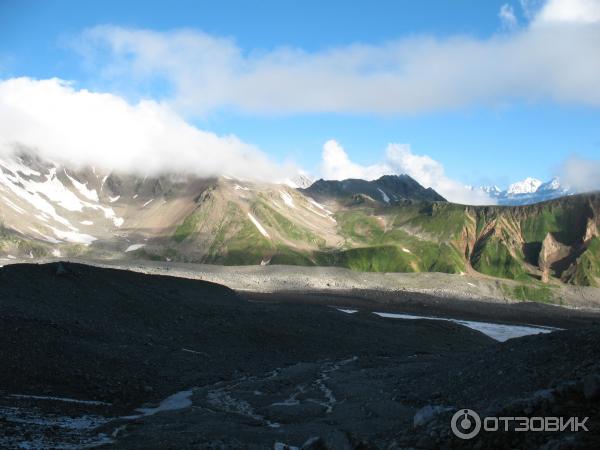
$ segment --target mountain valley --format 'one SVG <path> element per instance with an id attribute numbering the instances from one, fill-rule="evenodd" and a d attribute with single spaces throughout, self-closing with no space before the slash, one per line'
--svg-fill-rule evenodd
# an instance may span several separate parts
<path id="1" fill-rule="evenodd" d="M 499 280 L 513 280 L 519 284 L 505 287 L 506 298 L 556 302 L 555 287 L 563 285 L 599 287 L 600 273 L 600 195 L 594 193 L 569 196 L 533 205 L 517 206 L 469 206 L 449 203 L 433 190 L 424 188 L 409 176 L 386 176 L 371 182 L 360 180 L 332 181 L 318 180 L 308 188 L 296 188 L 289 185 L 233 179 L 225 176 L 208 179 L 178 175 L 146 176 L 103 172 L 94 168 L 74 169 L 40 159 L 29 152 L 0 160 L 0 254 L 5 263 L 38 258 L 71 258 L 105 260 L 139 260 L 227 265 L 277 265 L 334 266 L 368 272 L 440 272 L 459 275 L 467 274 Z"/>

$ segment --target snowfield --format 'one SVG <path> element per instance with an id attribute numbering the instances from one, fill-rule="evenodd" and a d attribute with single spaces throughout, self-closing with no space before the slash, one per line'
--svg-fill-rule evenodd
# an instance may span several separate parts
<path id="1" fill-rule="evenodd" d="M 117 216 L 113 209 L 100 204 L 97 192 L 74 178 L 64 168 L 62 172 L 72 186 L 71 190 L 58 176 L 56 167 L 50 167 L 45 175 L 26 166 L 14 159 L 0 160 L 0 190 L 6 193 L 2 198 L 3 203 L 20 214 L 24 214 L 28 211 L 5 196 L 11 194 L 22 202 L 29 204 L 37 213 L 32 215 L 43 224 L 38 225 L 49 230 L 59 239 L 63 241 L 88 245 L 98 238 L 82 233 L 65 217 L 58 211 L 62 210 L 71 213 L 79 213 L 84 214 L 89 209 L 99 211 L 117 227 L 123 225 L 123 219 Z M 34 232 L 44 237 L 47 242 L 56 243 L 43 232 L 35 228 Z M 85 225 L 91 225 L 93 221 L 85 220 L 79 222 Z M 48 221 L 55 221 L 55 225 L 49 225 Z"/>
<path id="2" fill-rule="evenodd" d="M 511 325 L 498 324 L 492 323 L 462 320 L 403 314 L 376 312 L 374 314 L 384 318 L 388 318 L 414 320 L 421 319 L 450 321 L 481 332 L 494 339 L 500 342 L 504 342 L 509 339 L 521 337 L 534 334 L 547 333 L 558 330 L 558 328 Z"/>

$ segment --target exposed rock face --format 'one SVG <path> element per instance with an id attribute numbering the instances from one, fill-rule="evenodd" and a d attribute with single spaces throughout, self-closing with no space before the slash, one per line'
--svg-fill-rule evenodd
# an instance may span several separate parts
<path id="1" fill-rule="evenodd" d="M 593 218 L 589 218 L 587 222 L 586 231 L 583 240 L 584 244 L 588 244 L 591 240 L 594 237 L 598 236 L 598 230 L 597 225 Z"/>
<path id="2" fill-rule="evenodd" d="M 552 268 L 552 264 L 568 256 L 571 250 L 571 248 L 557 241 L 551 233 L 548 232 L 543 242 L 539 257 L 539 266 L 542 272 L 542 282 L 548 282 Z"/>
<path id="3" fill-rule="evenodd" d="M 574 284 L 579 284 L 589 286 L 596 286 L 597 268 L 598 247 L 594 243 L 598 237 L 598 217 L 596 212 L 593 217 L 588 218 L 586 225 L 585 232 L 582 238 L 581 243 L 575 250 L 573 260 L 567 269 L 562 274 L 560 279 L 564 282 Z"/>

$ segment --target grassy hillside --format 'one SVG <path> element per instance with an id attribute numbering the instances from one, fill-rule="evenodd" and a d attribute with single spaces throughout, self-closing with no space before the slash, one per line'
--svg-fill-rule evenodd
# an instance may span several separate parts
<path id="1" fill-rule="evenodd" d="M 565 276 L 565 280 L 573 284 L 587 286 L 600 287 L 600 238 L 594 237 L 587 248 L 577 260 L 575 265 L 566 272 Z"/>
<path id="2" fill-rule="evenodd" d="M 418 266 L 415 257 L 400 250 L 397 246 L 389 245 L 382 246 L 374 246 L 355 248 L 337 252 L 325 252 L 318 255 L 317 261 L 319 265 L 328 266 L 338 266 L 360 271 L 379 272 L 413 272 L 418 271 Z"/>
<path id="3" fill-rule="evenodd" d="M 596 286 L 600 277 L 600 246 L 598 236 L 586 243 L 584 239 L 589 221 L 598 221 L 597 213 L 600 209 L 600 200 L 596 194 L 564 198 L 540 204 L 520 207 L 475 207 L 444 203 L 409 202 L 388 208 L 360 207 L 346 209 L 336 215 L 339 231 L 345 240 L 345 248 L 318 255 L 318 264 L 335 265 L 366 271 L 401 271 L 405 272 L 432 271 L 459 273 L 472 269 L 486 275 L 525 282 L 524 287 L 513 293 L 512 297 L 528 296 L 546 298 L 546 290 L 536 290 L 526 284 L 542 279 L 538 261 L 544 239 L 550 232 L 556 241 L 570 249 L 569 255 L 554 264 L 550 284 L 563 280 L 574 284 Z"/>
<path id="4" fill-rule="evenodd" d="M 335 214 L 335 231 L 342 240 L 336 247 L 327 246 L 325 238 L 317 230 L 308 228 L 292 215 L 286 214 L 265 196 L 259 194 L 249 205 L 253 215 L 271 234 L 266 239 L 247 218 L 239 205 L 229 204 L 218 225 L 212 232 L 214 237 L 205 261 L 224 264 L 256 264 L 266 261 L 276 264 L 338 266 L 360 271 L 389 272 L 430 272 L 461 273 L 476 271 L 488 276 L 519 281 L 524 285 L 509 295 L 514 298 L 529 297 L 547 298 L 547 291 L 536 286 L 542 276 L 538 261 L 544 239 L 550 232 L 556 241 L 570 249 L 569 256 L 553 265 L 549 283 L 569 282 L 574 284 L 596 286 L 600 273 L 600 244 L 597 237 L 584 244 L 589 219 L 598 220 L 595 211 L 600 210 L 600 202 L 596 195 L 570 197 L 540 204 L 520 207 L 474 207 L 441 202 L 406 202 L 388 206 L 361 203 L 342 206 Z M 196 210 L 176 228 L 173 239 L 182 243 L 198 232 L 208 213 Z"/>
<path id="5" fill-rule="evenodd" d="M 527 277 L 526 272 L 523 267 L 522 259 L 514 255 L 504 239 L 496 236 L 490 236 L 482 239 L 475 248 L 471 256 L 471 264 L 474 269 L 484 274 L 502 278 L 517 279 L 523 279 Z"/>
<path id="6" fill-rule="evenodd" d="M 24 254 L 28 256 L 36 258 L 48 256 L 50 253 L 50 249 L 48 245 L 28 239 L 23 238 L 13 231 L 6 228 L 0 223 L 0 249 L 3 253 L 15 255 L 18 254 Z"/>

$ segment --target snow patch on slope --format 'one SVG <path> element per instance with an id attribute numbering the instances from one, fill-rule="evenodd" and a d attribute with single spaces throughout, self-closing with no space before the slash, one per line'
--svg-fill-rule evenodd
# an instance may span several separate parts
<path id="1" fill-rule="evenodd" d="M 185 390 L 172 395 L 163 400 L 157 407 L 151 408 L 139 408 L 135 410 L 145 416 L 150 416 L 161 412 L 178 410 L 187 408 L 193 405 L 190 398 L 193 394 L 193 390 Z M 134 419 L 141 416 L 126 416 L 122 419 Z"/>
<path id="2" fill-rule="evenodd" d="M 64 185 L 56 174 L 56 167 L 51 167 L 43 182 L 24 178 L 20 174 L 30 174 L 41 177 L 39 172 L 31 170 L 12 161 L 1 160 L 0 166 L 13 173 L 9 175 L 0 169 L 0 188 L 5 191 L 9 190 L 15 195 L 30 204 L 47 217 L 43 218 L 37 217 L 46 222 L 49 217 L 70 229 L 74 233 L 78 232 L 77 228 L 73 227 L 67 219 L 59 215 L 52 203 L 70 212 L 82 212 L 84 208 L 103 211 L 106 218 L 112 220 L 115 226 L 119 227 L 123 223 L 123 219 L 119 218 L 112 209 L 100 205 L 96 191 L 88 189 L 86 185 L 79 182 L 72 177 L 64 170 L 65 175 L 82 196 L 97 203 L 82 200 Z M 80 242 L 79 238 L 74 242 Z"/>
<path id="3" fill-rule="evenodd" d="M 510 325 L 481 322 L 435 317 L 422 316 L 402 314 L 391 313 L 375 312 L 374 314 L 385 318 L 406 319 L 413 320 L 420 319 L 448 321 L 456 323 L 481 332 L 494 339 L 500 342 L 504 342 L 510 339 L 534 334 L 547 333 L 558 330 L 558 328 L 543 327 L 516 325 Z"/>
<path id="4" fill-rule="evenodd" d="M 95 202 L 99 202 L 99 198 L 96 190 L 89 189 L 86 184 L 81 183 L 72 177 L 68 175 L 68 174 L 65 168 L 64 172 L 78 192 L 87 199 Z"/>
<path id="5" fill-rule="evenodd" d="M 124 223 L 124 219 L 117 216 L 113 209 L 109 207 L 105 207 L 100 205 L 98 205 L 94 208 L 103 211 L 105 218 L 112 220 L 113 224 L 117 227 L 119 227 Z"/>
<path id="6" fill-rule="evenodd" d="M 8 199 L 6 197 L 2 196 L 2 200 L 10 207 L 17 212 L 21 214 L 25 213 L 25 210 L 16 205 Z"/>
<path id="7" fill-rule="evenodd" d="M 35 209 L 40 211 L 52 218 L 57 222 L 69 227 L 71 226 L 68 220 L 58 214 L 53 206 L 46 199 L 39 195 L 34 185 L 33 186 L 17 174 L 13 175 L 9 175 L 0 170 L 0 186 L 5 192 L 8 190 L 21 199 L 32 205 Z M 0 162 L 0 165 L 4 165 L 4 162 Z"/>
<path id="8" fill-rule="evenodd" d="M 382 189 L 378 188 L 377 188 L 380 193 L 382 194 L 382 198 L 385 203 L 389 203 L 390 202 L 390 198 L 388 196 Z"/>
<path id="9" fill-rule="evenodd" d="M 57 205 L 69 211 L 81 212 L 86 205 L 71 191 L 64 185 L 56 175 L 56 168 L 51 168 L 50 173 L 46 176 L 46 180 L 42 182 L 38 182 L 20 178 L 20 183 L 24 186 L 27 191 L 41 194 Z"/>
<path id="10" fill-rule="evenodd" d="M 125 253 L 134 251 L 139 249 L 145 247 L 146 244 L 133 244 L 129 246 L 126 248 Z"/>
<path id="11" fill-rule="evenodd" d="M 87 246 L 97 239 L 93 236 L 75 231 L 63 231 L 49 225 L 48 226 L 59 239 L 70 242 L 82 244 Z"/>
<path id="12" fill-rule="evenodd" d="M 320 209 L 320 210 L 324 212 L 325 213 L 321 213 L 311 208 L 305 208 L 308 210 L 314 214 L 315 214 L 321 217 L 326 218 L 330 220 L 335 223 L 337 223 L 335 219 L 330 216 L 334 214 L 322 205 L 311 198 L 309 197 L 307 198 L 309 202 L 309 203 Z"/>
<path id="13" fill-rule="evenodd" d="M 266 230 L 264 228 L 253 215 L 249 212 L 247 214 L 249 218 L 263 236 L 269 239 L 270 239 L 270 237 Z"/>
<path id="14" fill-rule="evenodd" d="M 19 158 L 19 161 L 9 159 L 0 161 L 0 164 L 10 171 L 15 174 L 20 173 L 25 176 L 40 176 L 41 174 L 37 171 L 34 170 L 23 164 L 21 158 Z"/>
<path id="15" fill-rule="evenodd" d="M 290 194 L 284 191 L 280 191 L 280 196 L 284 203 L 291 208 L 295 208 L 295 206 L 292 198 Z"/>
<path id="16" fill-rule="evenodd" d="M 50 236 L 48 236 L 39 231 L 38 229 L 31 226 L 27 228 L 42 237 L 42 239 L 48 242 L 54 244 L 58 244 L 62 242 Z"/>

